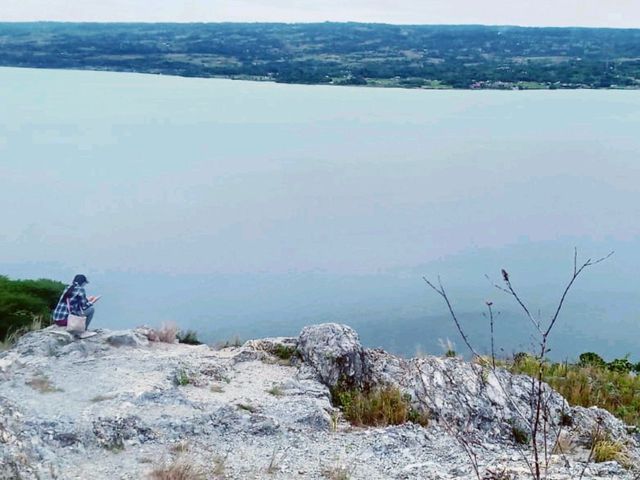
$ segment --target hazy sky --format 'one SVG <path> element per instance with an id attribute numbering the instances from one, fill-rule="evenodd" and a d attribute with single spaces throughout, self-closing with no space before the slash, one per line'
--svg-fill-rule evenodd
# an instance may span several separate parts
<path id="1" fill-rule="evenodd" d="M 0 21 L 46 20 L 67 21 L 195 21 L 215 22 L 220 21 L 282 21 L 286 22 L 335 21 L 354 21 L 400 23 L 452 24 L 496 24 L 562 26 L 566 25 L 624 27 L 640 28 L 640 1 L 635 0 L 375 0 L 123 0 L 1 0 Z"/>

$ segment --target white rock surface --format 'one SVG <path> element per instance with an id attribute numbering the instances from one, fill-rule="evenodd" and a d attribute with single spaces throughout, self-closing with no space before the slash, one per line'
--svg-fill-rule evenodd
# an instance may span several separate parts
<path id="1" fill-rule="evenodd" d="M 352 328 L 333 324 L 305 328 L 299 339 L 279 338 L 249 341 L 241 347 L 216 350 L 209 347 L 149 342 L 143 329 L 120 332 L 100 331 L 93 337 L 79 341 L 53 327 L 24 336 L 14 348 L 0 355 L 0 479 L 147 479 L 153 468 L 180 458 L 204 470 L 206 479 L 322 479 L 343 468 L 351 479 L 472 479 L 475 475 L 461 446 L 437 418 L 466 425 L 482 470 L 507 468 L 513 479 L 531 478 L 514 443 L 507 438 L 505 422 L 513 416 L 513 406 L 526 407 L 526 378 L 497 373 L 510 387 L 505 391 L 476 366 L 457 359 L 428 358 L 404 360 L 377 350 L 362 349 Z M 380 382 L 395 384 L 412 397 L 416 407 L 428 406 L 435 418 L 427 428 L 412 424 L 382 428 L 354 428 L 343 421 L 331 405 L 329 387 L 345 375 L 355 383 Z M 572 409 L 574 434 L 583 435 L 600 415 L 614 436 L 628 442 L 630 451 L 636 452 L 635 441 L 624 432 L 624 425 L 605 412 L 591 409 Z M 588 451 L 580 448 L 565 461 L 555 457 L 549 478 L 554 480 L 578 478 Z M 614 462 L 589 465 L 584 479 L 632 479 L 635 475 Z M 297 344 L 299 352 L 287 363 L 273 354 L 292 350 Z M 469 407 L 460 408 L 459 397 L 468 398 Z M 554 404 L 562 406 L 564 401 L 558 396 Z M 223 461 L 224 468 L 213 467 Z"/>

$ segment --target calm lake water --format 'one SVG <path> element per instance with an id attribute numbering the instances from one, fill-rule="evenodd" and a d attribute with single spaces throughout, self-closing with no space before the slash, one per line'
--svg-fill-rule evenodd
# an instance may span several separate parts
<path id="1" fill-rule="evenodd" d="M 104 294 L 94 323 L 110 328 L 175 321 L 211 342 L 234 336 L 295 335 L 304 324 L 335 320 L 356 326 L 366 344 L 410 355 L 418 349 L 439 352 L 438 340 L 449 338 L 464 350 L 440 299 L 426 288 L 420 276 L 442 277 L 463 322 L 482 351 L 488 348 L 488 322 L 482 315 L 485 300 L 491 299 L 499 312 L 497 343 L 508 353 L 529 347 L 531 331 L 513 303 L 485 280 L 485 273 L 497 279 L 505 267 L 533 309 L 547 319 L 571 272 L 574 245 L 585 258 L 617 250 L 610 260 L 589 270 L 572 291 L 559 323 L 552 354 L 559 359 L 593 349 L 609 357 L 627 354 L 639 361 L 640 267 L 640 91 L 423 91 L 287 85 L 95 72 L 0 69 L 0 271 L 13 277 L 52 277 L 67 281 L 77 272 L 89 275 L 91 292 Z"/>

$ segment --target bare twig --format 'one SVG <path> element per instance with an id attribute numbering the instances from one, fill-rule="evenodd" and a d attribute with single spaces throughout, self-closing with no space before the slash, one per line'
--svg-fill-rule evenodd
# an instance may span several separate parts
<path id="1" fill-rule="evenodd" d="M 439 275 L 438 277 L 438 288 L 424 276 L 423 279 L 427 284 L 430 287 L 441 296 L 444 300 L 449 310 L 451 316 L 464 342 L 473 355 L 477 357 L 481 357 L 472 346 L 461 325 L 455 313 L 445 290 L 442 284 Z"/>
<path id="2" fill-rule="evenodd" d="M 510 276 L 506 270 L 501 270 L 504 287 L 492 282 L 495 287 L 511 296 L 524 312 L 527 319 L 534 327 L 540 338 L 536 340 L 538 352 L 534 357 L 538 368 L 536 374 L 531 377 L 530 405 L 531 415 L 527 418 L 522 414 L 516 404 L 512 402 L 515 410 L 528 423 L 531 436 L 532 460 L 530 461 L 522 451 L 523 457 L 531 472 L 534 479 L 542 480 L 542 466 L 546 475 L 548 471 L 552 452 L 558 444 L 562 430 L 562 424 L 556 429 L 553 424 L 549 407 L 550 393 L 545 390 L 544 376 L 546 356 L 548 352 L 548 340 L 551 333 L 558 320 L 568 294 L 576 280 L 585 269 L 602 262 L 611 257 L 614 252 L 595 260 L 589 259 L 579 266 L 577 249 L 574 248 L 573 265 L 572 275 L 563 290 L 554 312 L 547 325 L 543 327 L 540 321 L 540 314 L 535 318 L 512 284 Z M 437 286 L 423 277 L 428 286 L 440 295 L 444 300 L 455 324 L 466 345 L 475 357 L 482 358 L 472 346 L 454 311 L 450 301 L 439 277 Z M 507 394 L 497 373 L 495 358 L 493 302 L 486 302 L 490 319 L 491 339 L 492 370 L 501 389 Z M 549 450 L 548 440 L 551 434 L 556 434 L 553 449 Z M 468 455 L 473 459 L 474 471 L 479 475 L 477 459 L 474 455 Z M 594 446 L 580 478 L 582 477 L 593 454 Z M 544 443 L 541 453 L 539 442 L 540 434 Z M 469 444 L 463 442 L 463 447 L 467 452 Z M 426 387 L 421 377 L 423 388 L 426 393 Z"/>
<path id="3" fill-rule="evenodd" d="M 495 353 L 494 336 L 494 317 L 492 308 L 493 302 L 487 300 L 486 304 L 488 309 L 490 321 L 491 344 L 491 350 L 492 366 L 495 371 L 496 365 Z"/>
<path id="4" fill-rule="evenodd" d="M 600 435 L 601 424 L 602 425 L 601 419 L 598 419 L 596 430 L 595 430 L 591 447 L 589 455 L 579 477 L 579 480 L 582 480 L 588 466 L 593 458 L 596 446 L 597 440 Z"/>

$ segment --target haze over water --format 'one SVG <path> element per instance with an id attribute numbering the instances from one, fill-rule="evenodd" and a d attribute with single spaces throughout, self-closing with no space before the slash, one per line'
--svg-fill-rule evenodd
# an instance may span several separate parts
<path id="1" fill-rule="evenodd" d="M 548 316 L 571 272 L 574 244 L 582 255 L 597 257 L 616 249 L 613 258 L 585 273 L 569 296 L 551 355 L 560 358 L 592 349 L 607 356 L 638 355 L 639 272 L 640 93 L 636 91 L 426 91 L 290 85 L 94 72 L 0 69 L 0 272 L 13 277 L 46 277 L 69 281 L 75 272 L 89 275 L 91 292 L 105 294 L 95 319 L 96 327 L 117 328 L 173 320 L 209 341 L 223 340 L 236 333 L 243 337 L 295 335 L 304 324 L 335 320 L 355 326 L 366 344 L 412 355 L 417 347 L 439 353 L 438 339 L 450 338 L 464 351 L 440 298 L 425 288 L 420 276 L 442 277 L 464 322 L 481 349 L 487 350 L 487 322 L 481 315 L 487 298 L 500 310 L 498 342 L 507 353 L 528 347 L 530 331 L 515 305 L 486 281 L 485 273 L 499 279 L 500 268 L 506 268 L 533 308 Z"/>

